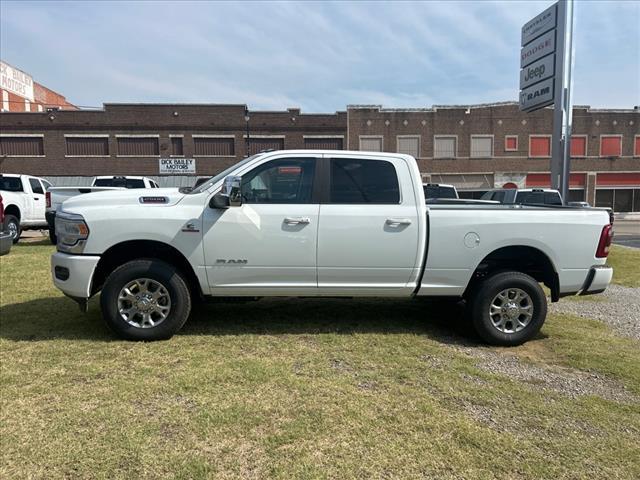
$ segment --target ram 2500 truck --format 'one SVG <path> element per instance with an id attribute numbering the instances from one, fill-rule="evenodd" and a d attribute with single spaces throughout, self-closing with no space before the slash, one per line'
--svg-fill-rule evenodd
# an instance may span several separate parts
<path id="1" fill-rule="evenodd" d="M 336 151 L 291 150 L 261 153 L 243 160 L 187 193 L 175 189 L 129 190 L 80 196 L 66 201 L 56 219 L 57 251 L 50 259 L 54 284 L 86 309 L 87 300 L 101 290 L 100 302 L 104 319 L 116 334 L 127 339 L 146 340 L 169 339 L 188 320 L 193 301 L 200 297 L 335 296 L 418 297 L 451 297 L 465 299 L 470 317 L 479 335 L 490 344 L 517 345 L 535 336 L 545 320 L 548 304 L 541 283 L 549 288 L 552 302 L 566 295 L 604 292 L 612 277 L 612 269 L 605 265 L 613 230 L 606 210 L 516 205 L 426 205 L 419 169 L 413 157 L 401 154 Z"/>

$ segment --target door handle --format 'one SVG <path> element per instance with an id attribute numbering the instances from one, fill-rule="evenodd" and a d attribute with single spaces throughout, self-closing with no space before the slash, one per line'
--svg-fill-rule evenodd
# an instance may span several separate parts
<path id="1" fill-rule="evenodd" d="M 389 225 L 409 225 L 412 223 L 411 219 L 405 218 L 387 218 L 386 220 L 386 224 Z"/>
<path id="2" fill-rule="evenodd" d="M 310 223 L 310 219 L 307 217 L 286 217 L 284 220 L 285 223 L 289 225 L 308 224 Z"/>
<path id="3" fill-rule="evenodd" d="M 36 201 L 39 201 L 39 198 L 35 197 L 32 198 Z"/>

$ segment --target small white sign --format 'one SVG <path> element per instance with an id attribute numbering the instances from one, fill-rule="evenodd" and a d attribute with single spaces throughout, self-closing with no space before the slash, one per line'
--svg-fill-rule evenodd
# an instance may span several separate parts
<path id="1" fill-rule="evenodd" d="M 523 89 L 553 76 L 554 75 L 555 55 L 552 54 L 537 61 L 527 66 L 520 71 L 520 89 Z"/>
<path id="2" fill-rule="evenodd" d="M 159 161 L 159 174 L 176 174 L 180 175 L 191 174 L 196 174 L 196 163 L 194 158 L 161 158 Z"/>
<path id="3" fill-rule="evenodd" d="M 523 26 L 521 32 L 521 46 L 524 46 L 542 34 L 548 31 L 556 26 L 556 3 L 532 19 Z"/>
<path id="4" fill-rule="evenodd" d="M 545 56 L 555 52 L 555 35 L 556 31 L 552 30 L 521 49 L 521 58 L 520 67 L 522 68 L 531 63 Z"/>
<path id="5" fill-rule="evenodd" d="M 520 110 L 526 111 L 530 112 L 544 107 L 553 103 L 554 97 L 554 79 L 550 78 L 525 89 L 520 92 Z"/>
<path id="6" fill-rule="evenodd" d="M 0 62 L 0 88 L 33 102 L 34 100 L 34 87 L 32 77 L 21 71 L 12 67 L 4 62 Z"/>

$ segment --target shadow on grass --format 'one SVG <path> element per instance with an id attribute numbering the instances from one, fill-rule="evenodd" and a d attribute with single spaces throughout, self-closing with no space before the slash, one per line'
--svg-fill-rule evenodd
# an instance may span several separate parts
<path id="1" fill-rule="evenodd" d="M 368 333 L 425 335 L 437 341 L 448 344 L 475 345 L 479 341 L 464 318 L 462 305 L 450 302 L 434 301 L 419 299 L 343 299 L 271 298 L 262 300 L 237 303 L 218 302 L 196 306 L 190 319 L 178 335 L 186 336 L 227 335 L 346 334 Z M 118 341 L 102 321 L 97 299 L 92 300 L 87 314 L 82 314 L 72 300 L 62 297 L 54 297 L 34 300 L 18 304 L 11 304 L 0 308 L 0 337 L 12 341 L 36 341 L 56 339 L 80 339 L 96 341 Z"/>

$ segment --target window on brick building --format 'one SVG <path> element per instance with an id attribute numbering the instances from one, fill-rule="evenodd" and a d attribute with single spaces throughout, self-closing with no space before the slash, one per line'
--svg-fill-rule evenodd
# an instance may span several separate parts
<path id="1" fill-rule="evenodd" d="M 587 136 L 580 136 L 572 136 L 571 138 L 570 153 L 571 157 L 586 157 L 586 150 Z"/>
<path id="2" fill-rule="evenodd" d="M 343 148 L 343 137 L 304 137 L 304 149 L 319 149 L 342 150 Z"/>
<path id="3" fill-rule="evenodd" d="M 159 156 L 159 140 L 157 136 L 117 136 L 117 140 L 118 156 Z"/>
<path id="4" fill-rule="evenodd" d="M 170 156 L 182 156 L 184 155 L 183 144 L 183 138 L 181 137 L 171 137 L 170 140 Z"/>
<path id="5" fill-rule="evenodd" d="M 194 156 L 235 156 L 235 137 L 194 137 L 193 139 L 194 143 Z"/>
<path id="6" fill-rule="evenodd" d="M 634 156 L 636 157 L 640 157 L 640 135 L 636 135 L 634 139 Z"/>
<path id="7" fill-rule="evenodd" d="M 551 157 L 551 136 L 530 136 L 529 145 L 529 157 Z"/>
<path id="8" fill-rule="evenodd" d="M 397 136 L 397 153 L 407 154 L 417 158 L 420 156 L 420 136 Z"/>
<path id="9" fill-rule="evenodd" d="M 108 136 L 90 137 L 78 136 L 80 137 L 68 136 L 65 139 L 67 156 L 109 156 Z"/>
<path id="10" fill-rule="evenodd" d="M 434 138 L 434 158 L 455 158 L 457 155 L 457 137 L 453 136 L 440 136 Z"/>
<path id="11" fill-rule="evenodd" d="M 518 149 L 518 136 L 516 135 L 509 135 L 505 137 L 505 151 L 517 151 Z"/>
<path id="12" fill-rule="evenodd" d="M 470 157 L 475 158 L 491 158 L 493 155 L 493 136 L 472 136 L 471 139 Z"/>
<path id="13" fill-rule="evenodd" d="M 266 137 L 249 137 L 249 155 L 253 155 L 261 152 L 267 150 L 284 150 L 284 138 Z"/>
<path id="14" fill-rule="evenodd" d="M 620 157 L 622 153 L 622 135 L 602 135 L 600 139 L 600 157 Z"/>
<path id="15" fill-rule="evenodd" d="M 359 141 L 359 150 L 362 151 L 380 152 L 383 151 L 383 136 L 377 136 L 376 137 L 370 136 L 360 136 Z"/>
<path id="16" fill-rule="evenodd" d="M 44 156 L 43 136 L 38 136 L 2 135 L 0 138 L 0 155 L 15 156 Z"/>

